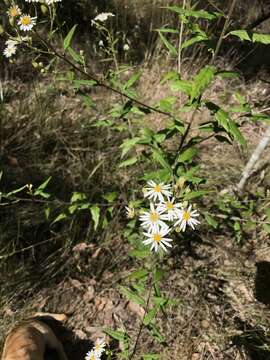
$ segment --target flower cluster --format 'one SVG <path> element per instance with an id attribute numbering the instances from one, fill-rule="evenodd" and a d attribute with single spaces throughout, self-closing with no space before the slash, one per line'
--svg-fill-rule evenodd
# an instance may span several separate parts
<path id="1" fill-rule="evenodd" d="M 97 339 L 95 343 L 94 347 L 91 351 L 87 352 L 86 357 L 85 355 L 85 360 L 100 360 L 103 352 L 105 351 L 106 342 L 102 339 Z"/>
<path id="2" fill-rule="evenodd" d="M 24 14 L 19 6 L 12 1 L 10 6 L 7 11 L 7 14 L 10 19 L 12 23 L 17 25 L 19 30 L 24 32 L 31 31 L 36 24 L 38 18 L 33 17 L 29 14 Z M 4 56 L 8 58 L 12 57 L 16 52 L 18 44 L 24 41 L 22 37 L 17 29 L 17 35 L 16 40 L 10 38 L 5 42 L 6 46 L 3 52 Z M 44 0 L 48 6 L 58 2 L 60 2 L 63 0 Z M 33 3 L 44 2 L 40 0 L 25 0 L 25 2 L 29 3 Z"/>
<path id="3" fill-rule="evenodd" d="M 166 236 L 174 229 L 179 227 L 180 231 L 185 231 L 188 224 L 193 229 L 200 223 L 196 218 L 200 215 L 196 210 L 192 210 L 192 206 L 181 202 L 176 202 L 173 196 L 172 186 L 164 183 L 156 183 L 152 180 L 147 183 L 148 185 L 144 192 L 144 197 L 150 200 L 150 207 L 149 211 L 145 211 L 140 217 L 141 225 L 144 231 L 143 233 L 146 237 L 142 244 L 151 246 L 151 250 L 158 251 L 162 249 L 166 252 L 168 247 L 172 247 L 172 239 Z M 126 208 L 128 218 L 132 218 L 134 214 L 134 209 Z"/>
<path id="4" fill-rule="evenodd" d="M 48 5 L 50 5 L 57 2 L 61 2 L 63 0 L 45 0 L 45 3 Z M 25 0 L 26 2 L 31 3 L 37 3 L 42 1 L 39 0 Z"/>

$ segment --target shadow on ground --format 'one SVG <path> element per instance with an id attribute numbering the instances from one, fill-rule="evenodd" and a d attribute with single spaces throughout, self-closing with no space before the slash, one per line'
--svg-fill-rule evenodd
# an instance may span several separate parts
<path id="1" fill-rule="evenodd" d="M 257 270 L 256 274 L 255 283 L 255 296 L 258 301 L 266 305 L 270 305 L 270 262 L 265 261 L 261 261 L 256 263 Z"/>

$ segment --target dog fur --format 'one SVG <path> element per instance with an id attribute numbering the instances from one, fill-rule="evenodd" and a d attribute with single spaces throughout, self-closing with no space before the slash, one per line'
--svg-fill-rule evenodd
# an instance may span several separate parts
<path id="1" fill-rule="evenodd" d="M 61 342 L 57 338 L 50 325 L 50 320 L 54 320 L 63 322 L 67 319 L 66 315 L 62 314 L 36 313 L 34 317 L 26 320 L 16 327 L 11 330 L 6 339 L 4 345 L 1 360 L 44 360 L 45 353 L 46 349 L 51 349 L 55 351 L 59 360 L 68 360 Z"/>

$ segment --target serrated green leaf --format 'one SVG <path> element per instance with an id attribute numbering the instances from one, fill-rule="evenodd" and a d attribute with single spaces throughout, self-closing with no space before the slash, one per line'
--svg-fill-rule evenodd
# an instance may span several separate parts
<path id="1" fill-rule="evenodd" d="M 94 230 L 96 230 L 98 226 L 100 217 L 100 208 L 96 205 L 92 205 L 94 206 L 91 206 L 90 210 L 92 218 L 94 222 Z"/>
<path id="2" fill-rule="evenodd" d="M 65 38 L 63 44 L 64 50 L 65 50 L 69 47 L 75 31 L 77 26 L 77 25 L 78 24 L 74 25 Z"/>
<path id="3" fill-rule="evenodd" d="M 128 299 L 139 305 L 144 306 L 145 306 L 145 302 L 143 298 L 142 298 L 134 292 L 123 286 L 120 286 L 120 290 L 125 297 L 126 295 L 127 299 Z"/>

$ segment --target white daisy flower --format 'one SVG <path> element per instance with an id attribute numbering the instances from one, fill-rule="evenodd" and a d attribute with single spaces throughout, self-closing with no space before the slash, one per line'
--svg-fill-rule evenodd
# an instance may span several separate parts
<path id="1" fill-rule="evenodd" d="M 107 13 L 105 12 L 103 13 L 101 13 L 95 17 L 93 21 L 105 22 L 109 17 L 113 17 L 116 16 L 112 13 L 108 12 Z"/>
<path id="2" fill-rule="evenodd" d="M 3 52 L 4 56 L 8 58 L 12 57 L 16 53 L 17 47 L 18 42 L 13 40 L 7 40 L 5 44 L 6 44 L 6 47 Z"/>
<path id="3" fill-rule="evenodd" d="M 171 190 L 170 192 L 171 187 L 170 185 L 166 185 L 162 183 L 160 183 L 158 184 L 151 180 L 146 183 L 151 187 L 145 189 L 145 191 L 144 196 L 155 201 L 158 199 L 160 202 L 164 202 L 164 198 L 163 195 L 167 197 L 169 197 L 172 195 Z"/>
<path id="4" fill-rule="evenodd" d="M 174 203 L 174 198 L 171 199 L 169 198 L 165 201 L 157 205 L 157 210 L 161 212 L 159 213 L 166 213 L 167 219 L 168 221 L 172 221 L 177 218 L 177 209 L 178 211 L 183 208 L 183 205 L 180 203 Z"/>
<path id="5" fill-rule="evenodd" d="M 123 47 L 124 52 L 125 51 L 128 51 L 130 48 L 128 44 L 126 42 Z"/>
<path id="6" fill-rule="evenodd" d="M 88 352 L 87 353 L 85 357 L 85 360 L 100 360 L 100 357 L 96 355 L 94 351 L 92 350 Z"/>
<path id="7" fill-rule="evenodd" d="M 18 7 L 20 6 L 15 5 L 11 5 L 13 6 L 10 6 L 7 12 L 7 14 L 11 17 L 15 17 L 21 15 L 22 12 L 20 8 Z"/>
<path id="8" fill-rule="evenodd" d="M 48 5 L 50 5 L 54 3 L 60 2 L 63 0 L 45 0 L 45 3 Z"/>
<path id="9" fill-rule="evenodd" d="M 95 343 L 94 349 L 93 350 L 96 356 L 100 358 L 102 354 L 105 350 L 106 343 L 105 343 L 104 339 L 97 339 Z"/>
<path id="10" fill-rule="evenodd" d="M 180 230 L 185 231 L 187 223 L 193 229 L 194 229 L 196 225 L 200 224 L 200 222 L 196 219 L 195 218 L 199 216 L 199 214 L 197 210 L 195 210 L 191 211 L 192 207 L 192 205 L 188 205 L 190 206 L 186 209 L 180 210 L 177 211 L 177 220 L 174 225 L 176 226 L 178 225 L 180 226 Z"/>
<path id="11" fill-rule="evenodd" d="M 135 216 L 135 209 L 133 208 L 131 208 L 127 206 L 125 206 L 126 212 L 126 217 L 129 219 L 133 219 Z"/>
<path id="12" fill-rule="evenodd" d="M 145 233 L 144 234 L 148 239 L 143 241 L 144 246 L 145 245 L 147 245 L 151 244 L 151 250 L 158 251 L 161 247 L 166 253 L 167 251 L 166 247 L 171 247 L 173 246 L 169 243 L 173 241 L 173 240 L 169 238 L 165 237 L 170 231 L 170 228 L 166 227 L 168 228 L 162 228 L 159 230 L 152 233 L 151 232 Z"/>
<path id="13" fill-rule="evenodd" d="M 29 15 L 22 15 L 19 20 L 18 23 L 19 26 L 21 30 L 26 31 L 28 31 L 32 29 L 35 24 L 36 26 L 36 18 L 32 17 Z"/>
<path id="14" fill-rule="evenodd" d="M 163 221 L 161 220 L 167 220 L 167 216 L 166 215 L 162 215 L 155 207 L 153 203 L 150 203 L 150 211 L 148 212 L 144 212 L 144 214 L 140 216 L 140 221 L 142 221 L 142 222 L 141 226 L 149 230 L 150 231 L 155 232 L 159 230 L 159 228 L 168 228 L 168 225 Z"/>

